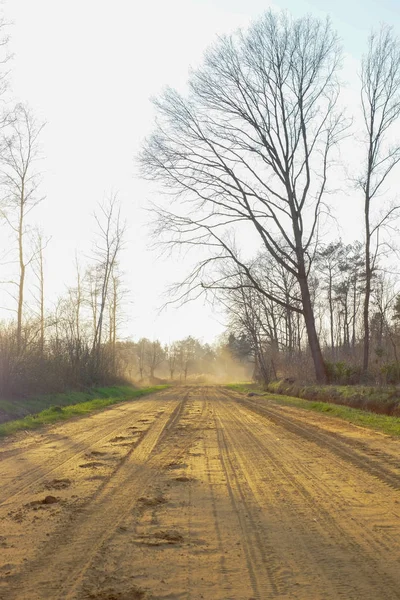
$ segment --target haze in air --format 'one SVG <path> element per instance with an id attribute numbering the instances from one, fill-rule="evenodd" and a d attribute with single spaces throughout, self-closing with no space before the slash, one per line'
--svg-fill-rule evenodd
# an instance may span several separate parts
<path id="1" fill-rule="evenodd" d="M 62 6 L 49 0 L 3 2 L 0 23 L 0 462 L 0 600 L 145 600 L 190 598 L 194 600 L 346 599 L 399 599 L 400 527 L 397 492 L 400 487 L 400 276 L 399 272 L 400 68 L 400 9 L 395 2 L 291 1 L 287 4 L 217 0 L 154 0 L 139 5 L 117 0 L 113 3 L 74 0 Z"/>

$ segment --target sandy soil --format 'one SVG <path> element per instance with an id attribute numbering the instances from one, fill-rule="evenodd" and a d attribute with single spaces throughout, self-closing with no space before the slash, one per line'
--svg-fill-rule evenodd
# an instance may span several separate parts
<path id="1" fill-rule="evenodd" d="M 136 402 L 122 404 L 95 415 L 31 433 L 25 433 L 0 444 L 0 600 L 154 600 L 158 599 L 257 600 L 279 599 L 286 600 L 391 600 L 400 597 L 400 441 L 325 416 L 290 407 L 280 407 L 262 398 L 244 396 L 212 386 L 170 389 Z"/>

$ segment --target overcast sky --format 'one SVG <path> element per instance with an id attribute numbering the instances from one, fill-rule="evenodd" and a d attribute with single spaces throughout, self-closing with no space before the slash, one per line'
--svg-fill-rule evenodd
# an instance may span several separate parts
<path id="1" fill-rule="evenodd" d="M 204 51 L 217 35 L 247 25 L 269 6 L 287 9 L 297 16 L 310 12 L 320 17 L 329 13 L 343 41 L 348 57 L 348 73 L 355 69 L 364 49 L 369 30 L 380 22 L 391 23 L 400 31 L 400 2 L 396 0 L 290 0 L 272 3 L 256 0 L 148 0 L 144 2 L 129 0 L 104 1 L 100 0 L 5 0 L 4 8 L 7 19 L 12 21 L 10 50 L 14 53 L 12 68 L 12 89 L 17 99 L 28 102 L 39 119 L 47 122 L 43 135 L 43 189 L 46 199 L 37 210 L 37 219 L 52 238 L 47 252 L 46 269 L 49 305 L 73 280 L 73 266 L 75 249 L 83 261 L 90 253 L 90 241 L 94 232 L 93 214 L 96 204 L 111 192 L 118 192 L 128 224 L 127 243 L 122 263 L 126 287 L 131 290 L 125 334 L 137 338 L 145 336 L 167 342 L 190 334 L 209 342 L 224 330 L 224 317 L 199 301 L 180 310 L 170 309 L 158 316 L 157 308 L 166 300 L 163 294 L 168 285 L 183 276 L 189 265 L 182 259 L 160 258 L 149 250 L 146 205 L 156 194 L 138 178 L 134 160 L 143 139 L 152 129 L 153 114 L 150 97 L 160 92 L 165 85 L 184 87 L 189 67 L 198 65 Z M 358 91 L 349 85 L 349 103 Z"/>

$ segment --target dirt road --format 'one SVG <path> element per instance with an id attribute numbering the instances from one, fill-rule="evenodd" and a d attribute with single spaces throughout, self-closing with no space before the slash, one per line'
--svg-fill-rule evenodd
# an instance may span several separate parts
<path id="1" fill-rule="evenodd" d="M 215 387 L 184 387 L 165 391 L 139 401 L 122 404 L 92 416 L 14 438 L 0 444 L 0 599 L 5 600 L 137 600 L 141 599 L 280 600 L 400 600 L 400 441 L 297 408 L 281 407 L 263 398 L 248 397 Z"/>

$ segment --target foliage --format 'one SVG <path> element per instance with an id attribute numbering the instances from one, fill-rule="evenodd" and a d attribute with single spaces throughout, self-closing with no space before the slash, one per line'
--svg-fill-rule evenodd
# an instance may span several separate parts
<path id="1" fill-rule="evenodd" d="M 343 361 L 333 362 L 325 361 L 328 378 L 328 383 L 334 384 L 345 385 L 352 385 L 360 383 L 361 379 L 362 373 L 361 367 L 349 364 Z"/>
<path id="2" fill-rule="evenodd" d="M 400 365 L 394 361 L 393 363 L 389 363 L 382 365 L 381 372 L 383 376 L 384 380 L 386 384 L 400 384 Z"/>

